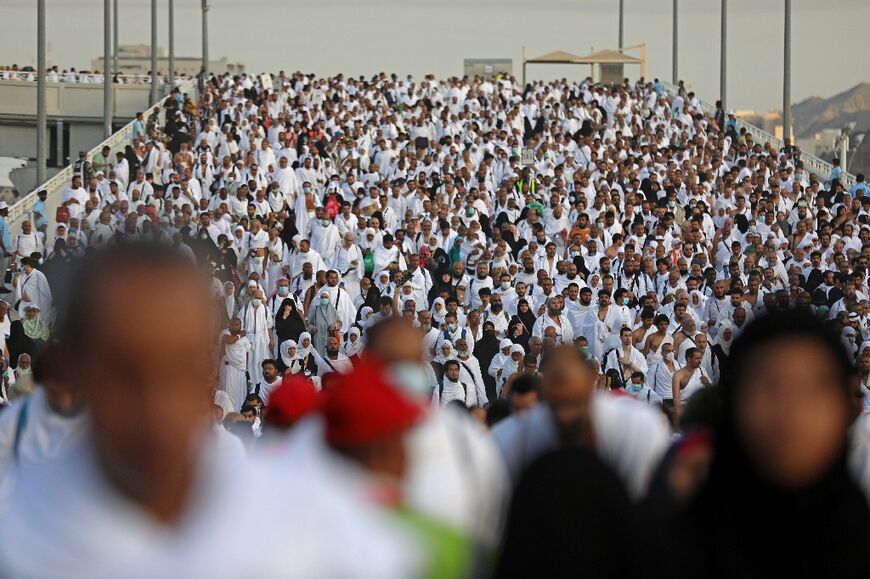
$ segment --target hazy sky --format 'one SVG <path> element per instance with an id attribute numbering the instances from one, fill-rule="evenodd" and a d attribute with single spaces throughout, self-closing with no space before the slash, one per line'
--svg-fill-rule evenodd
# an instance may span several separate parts
<path id="1" fill-rule="evenodd" d="M 212 60 L 224 56 L 244 63 L 249 71 L 301 70 L 318 74 L 370 74 L 382 71 L 419 75 L 431 72 L 439 76 L 461 75 L 463 58 L 513 58 L 515 74 L 520 75 L 523 44 L 529 57 L 559 49 L 584 54 L 590 50 L 616 47 L 619 0 L 210 0 L 210 49 Z M 870 19 L 870 0 L 793 0 L 793 103 L 812 95 L 829 96 L 870 78 L 870 56 L 865 25 Z M 783 0 L 729 0 L 728 105 L 734 108 L 772 109 L 782 105 Z M 680 76 L 704 98 L 713 101 L 719 94 L 719 0 L 680 0 Z M 65 67 L 88 67 L 91 59 L 102 53 L 102 0 L 46 0 L 50 63 Z M 625 0 L 625 45 L 647 42 L 649 50 L 649 77 L 671 78 L 671 0 Z M 6 24 L 0 39 L 0 63 L 36 64 L 36 0 L 0 0 L 0 11 Z M 176 55 L 200 56 L 200 0 L 176 0 Z M 121 44 L 150 42 L 150 0 L 121 0 Z M 531 67 L 529 77 L 586 76 L 589 67 Z M 159 0 L 159 45 L 167 46 L 167 0 Z"/>

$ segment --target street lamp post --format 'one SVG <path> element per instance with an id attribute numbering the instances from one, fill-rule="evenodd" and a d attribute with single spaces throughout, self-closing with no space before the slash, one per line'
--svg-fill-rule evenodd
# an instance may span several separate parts
<path id="1" fill-rule="evenodd" d="M 679 80 L 678 75 L 678 0 L 673 0 L 673 12 L 672 35 L 672 84 L 677 85 Z"/>
<path id="2" fill-rule="evenodd" d="M 168 30 L 169 36 L 168 42 L 169 50 L 169 66 L 168 77 L 170 88 L 174 87 L 175 52 L 174 39 L 174 0 L 168 0 L 169 20 L 169 26 Z"/>
<path id="3" fill-rule="evenodd" d="M 618 47 L 621 52 L 624 45 L 624 0 L 619 0 L 619 18 L 618 41 Z"/>
<path id="4" fill-rule="evenodd" d="M 783 84 L 783 141 L 791 140 L 791 106 L 790 102 L 791 82 L 791 0 L 785 0 L 784 42 L 784 61 Z"/>
<path id="5" fill-rule="evenodd" d="M 157 62 L 157 53 L 158 49 L 157 44 L 157 0 L 151 0 L 151 80 L 150 103 L 153 106 L 158 100 Z"/>
<path id="6" fill-rule="evenodd" d="M 720 99 L 723 110 L 727 110 L 726 100 L 727 94 L 727 0 L 721 0 L 721 12 L 720 67 Z"/>
<path id="7" fill-rule="evenodd" d="M 104 135 L 107 139 L 112 133 L 112 112 L 113 105 L 112 82 L 113 61 L 111 53 L 112 44 L 111 39 L 112 25 L 111 0 L 104 0 Z"/>
<path id="8" fill-rule="evenodd" d="M 45 181 L 46 174 L 47 130 L 46 107 L 46 47 L 45 24 L 45 0 L 38 0 L 37 7 L 37 125 L 37 186 L 41 186 Z"/>
<path id="9" fill-rule="evenodd" d="M 208 12 L 209 8 L 208 4 L 208 0 L 202 0 L 202 68 L 205 73 L 208 73 L 209 67 L 208 26 Z"/>
<path id="10" fill-rule="evenodd" d="M 113 10 L 112 14 L 113 18 L 113 57 L 114 63 L 113 72 L 117 73 L 119 69 L 118 65 L 119 53 L 119 19 L 118 0 L 113 0 Z"/>

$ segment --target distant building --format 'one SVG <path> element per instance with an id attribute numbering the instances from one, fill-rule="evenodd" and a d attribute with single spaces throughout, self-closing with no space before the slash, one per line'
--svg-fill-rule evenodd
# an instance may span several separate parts
<path id="1" fill-rule="evenodd" d="M 755 110 L 735 110 L 735 117 L 745 122 L 753 125 L 773 135 L 779 139 L 783 139 L 783 122 L 781 110 L 772 110 L 758 114 Z M 794 128 L 792 128 L 791 140 L 794 141 Z"/>
<path id="2" fill-rule="evenodd" d="M 119 47 L 116 73 L 124 75 L 148 75 L 151 68 L 151 54 L 150 45 L 144 44 L 136 45 L 123 45 Z M 202 59 L 198 57 L 175 56 L 175 74 L 194 76 L 200 72 L 202 65 Z M 210 61 L 210 71 L 219 74 L 227 73 L 234 74 L 240 74 L 245 71 L 245 67 L 242 63 L 231 62 L 225 57 L 215 61 Z M 158 55 L 157 64 L 158 72 L 168 73 L 169 62 L 168 51 L 159 46 L 157 50 Z M 105 70 L 103 58 L 99 57 L 91 61 L 92 69 L 101 71 Z"/>
<path id="3" fill-rule="evenodd" d="M 475 76 L 488 77 L 495 77 L 496 75 L 511 76 L 513 73 L 511 59 L 476 59 L 472 58 L 464 60 L 464 75 L 471 77 Z"/>

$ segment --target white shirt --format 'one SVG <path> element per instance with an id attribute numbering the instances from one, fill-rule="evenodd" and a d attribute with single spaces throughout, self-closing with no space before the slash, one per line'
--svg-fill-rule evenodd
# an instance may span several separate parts
<path id="1" fill-rule="evenodd" d="M 18 473 L 25 471 L 33 466 L 52 460 L 68 445 L 75 442 L 81 435 L 85 426 L 85 418 L 83 414 L 70 417 L 63 416 L 51 410 L 42 387 L 37 387 L 29 397 L 20 399 L 0 414 L 0 512 L 5 511 L 5 499 L 11 491 Z M 15 440 L 20 420 L 23 428 L 18 438 L 17 460 L 15 456 Z M 26 417 L 21 411 L 26 404 Z"/>
<path id="2" fill-rule="evenodd" d="M 0 520 L 0 531 L 6 539 L 0 547 L 0 575 L 5 577 L 124 578 L 183 577 L 303 577 L 398 578 L 416 575 L 411 549 L 369 510 L 322 482 L 261 461 L 244 464 L 224 458 L 233 435 L 214 428 L 204 443 L 193 488 L 179 523 L 164 525 L 117 492 L 105 478 L 87 438 L 80 444 L 73 445 L 56 460 L 43 465 L 17 484 L 8 517 Z M 269 497 L 269 507 L 257 515 L 257 532 L 239 532 L 239 522 L 245 515 L 243 496 Z"/>

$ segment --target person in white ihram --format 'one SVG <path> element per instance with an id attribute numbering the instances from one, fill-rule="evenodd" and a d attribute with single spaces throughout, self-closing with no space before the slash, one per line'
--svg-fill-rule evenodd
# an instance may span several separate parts
<path id="1" fill-rule="evenodd" d="M 43 314 L 43 320 L 49 323 L 53 318 L 53 297 L 48 280 L 44 273 L 34 268 L 35 263 L 31 257 L 23 257 L 20 261 L 21 265 L 15 286 L 15 293 L 19 316 L 24 319 L 24 304 L 30 302 L 36 305 Z"/>
<path id="2" fill-rule="evenodd" d="M 89 425 L 76 443 L 66 445 L 58 457 L 21 472 L 0 523 L 0 576 L 78 579 L 180 577 L 229 579 L 241 577 L 324 577 L 396 579 L 419 575 L 414 549 L 367 508 L 300 472 L 288 473 L 285 466 L 226 459 L 229 438 L 239 444 L 224 428 L 215 428 L 211 390 L 213 358 L 203 354 L 202 327 L 208 327 L 212 306 L 201 298 L 208 287 L 183 257 L 137 253 L 128 246 L 82 271 L 71 285 L 71 301 L 79 312 L 58 333 L 66 378 L 81 396 Z M 269 504 L 257 517 L 256 532 L 238 532 L 246 516 L 245 496 L 263 497 Z M 137 294 L 137 307 L 130 309 L 127 296 Z"/>
<path id="3" fill-rule="evenodd" d="M 433 393 L 433 403 L 443 407 L 453 401 L 458 401 L 467 407 L 472 407 L 477 405 L 478 400 L 476 387 L 474 383 L 460 380 L 460 366 L 459 361 L 455 359 L 451 359 L 444 363 L 444 374 L 441 382 Z"/>
<path id="4" fill-rule="evenodd" d="M 271 357 L 273 349 L 272 327 L 274 323 L 274 318 L 268 314 L 268 310 L 263 301 L 263 291 L 258 289 L 254 291 L 252 300 L 242 310 L 242 326 L 251 343 L 251 348 L 248 354 L 248 364 L 249 380 L 253 385 L 262 381 L 262 370 L 261 365 L 264 360 Z"/>
<path id="5" fill-rule="evenodd" d="M 249 354 L 252 348 L 251 343 L 242 327 L 241 319 L 237 318 L 232 318 L 227 329 L 221 333 L 220 342 L 222 353 L 219 371 L 219 388 L 228 395 L 232 403 L 234 412 L 240 411 L 248 392 L 246 371 Z"/>
<path id="6" fill-rule="evenodd" d="M 56 458 L 64 448 L 81 437 L 85 429 L 85 416 L 80 410 L 80 401 L 73 390 L 66 385 L 54 380 L 45 380 L 44 384 L 37 387 L 31 395 L 20 398 L 9 408 L 0 414 L 0 514 L 7 508 L 5 502 L 15 483 L 15 479 L 30 468 Z"/>

